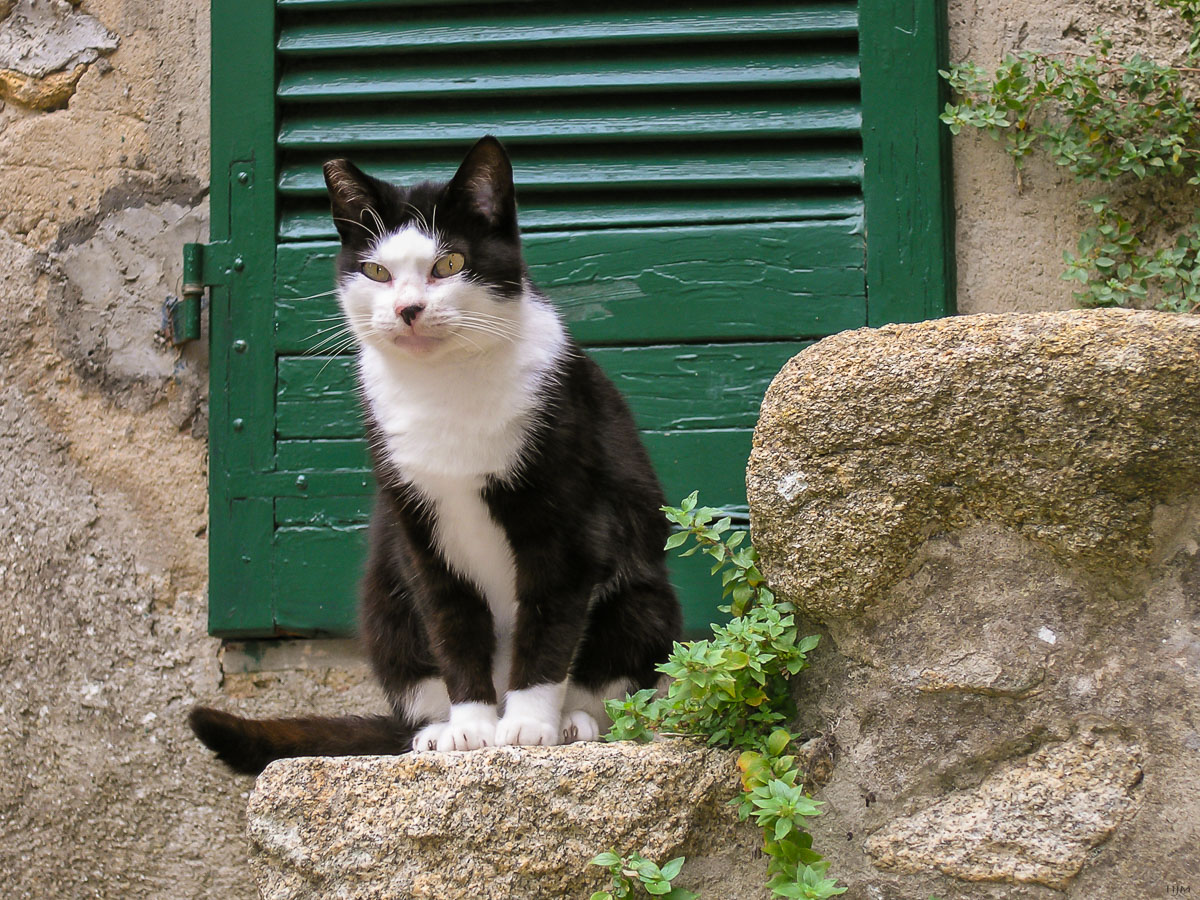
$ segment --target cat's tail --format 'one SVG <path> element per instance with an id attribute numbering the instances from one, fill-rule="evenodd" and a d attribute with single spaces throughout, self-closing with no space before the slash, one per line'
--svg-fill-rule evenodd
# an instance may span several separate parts
<path id="1" fill-rule="evenodd" d="M 297 718 L 249 719 L 208 707 L 196 706 L 189 714 L 189 724 L 197 737 L 234 771 L 256 775 L 275 759 L 304 756 L 391 755 L 410 751 L 416 729 L 410 724 L 389 716 L 303 717 Z"/>

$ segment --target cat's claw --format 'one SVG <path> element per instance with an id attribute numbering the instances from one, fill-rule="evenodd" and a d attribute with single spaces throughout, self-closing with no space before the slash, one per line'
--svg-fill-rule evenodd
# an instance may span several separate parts
<path id="1" fill-rule="evenodd" d="M 561 725 L 561 744 L 576 742 L 593 741 L 599 737 L 599 727 L 595 719 L 587 712 L 583 710 L 575 710 L 564 715 Z"/>
<path id="2" fill-rule="evenodd" d="M 432 724 L 420 729 L 413 740 L 413 750 L 418 751 L 463 751 L 496 745 L 496 726 L 494 722 L 480 721 L 472 721 L 456 722 L 452 721 Z"/>
<path id="3" fill-rule="evenodd" d="M 497 745 L 547 746 L 557 745 L 560 741 L 560 734 L 557 726 L 533 718 L 523 717 L 506 717 L 500 720 L 496 730 L 495 738 Z"/>

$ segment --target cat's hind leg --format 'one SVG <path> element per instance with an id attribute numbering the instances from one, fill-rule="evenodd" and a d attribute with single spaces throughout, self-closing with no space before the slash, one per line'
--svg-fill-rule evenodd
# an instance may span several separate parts
<path id="1" fill-rule="evenodd" d="M 604 708 L 604 702 L 609 699 L 621 699 L 629 692 L 629 682 L 625 679 L 617 679 L 594 689 L 580 685 L 572 681 L 568 683 L 561 726 L 561 743 L 571 743 L 597 740 L 610 726 L 611 722 Z"/>
<path id="2" fill-rule="evenodd" d="M 597 599 L 590 614 L 587 628 L 572 664 L 562 723 L 562 742 L 596 740 L 612 723 L 604 709 L 604 700 L 624 698 L 628 692 L 659 686 L 660 676 L 656 666 L 666 661 L 682 627 L 680 609 L 664 569 L 617 581 Z"/>

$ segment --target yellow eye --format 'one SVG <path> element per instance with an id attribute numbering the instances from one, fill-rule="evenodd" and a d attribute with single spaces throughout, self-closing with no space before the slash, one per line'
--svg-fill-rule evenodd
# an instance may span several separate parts
<path id="1" fill-rule="evenodd" d="M 459 273 L 463 268 L 466 261 L 462 253 L 453 252 L 440 257 L 435 263 L 433 269 L 434 277 L 443 278 Z"/>
<path id="2" fill-rule="evenodd" d="M 386 282 L 391 280 L 391 273 L 383 266 L 373 262 L 363 262 L 360 267 L 361 273 L 372 280 L 378 282 Z"/>

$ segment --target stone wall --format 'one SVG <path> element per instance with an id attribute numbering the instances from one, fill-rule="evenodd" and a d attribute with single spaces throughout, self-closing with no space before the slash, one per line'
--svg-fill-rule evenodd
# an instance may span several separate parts
<path id="1" fill-rule="evenodd" d="M 1020 316 L 976 316 L 845 333 L 816 344 L 784 366 L 765 398 L 748 473 L 752 526 L 764 573 L 778 594 L 794 601 L 828 636 L 800 698 L 806 732 L 827 734 L 835 750 L 831 777 L 817 795 L 829 803 L 814 832 L 854 897 L 1027 898 L 1055 897 L 1121 900 L 1200 888 L 1200 519 L 1200 317 L 1129 311 L 1078 311 Z"/>
<path id="2" fill-rule="evenodd" d="M 181 716 L 194 699 L 262 713 L 296 709 L 368 711 L 380 703 L 352 649 L 309 644 L 246 654 L 206 637 L 205 361 L 202 346 L 170 351 L 157 335 L 162 300 L 179 289 L 179 247 L 206 234 L 209 5 L 198 0 L 0 1 L 0 596 L 0 874 L 8 897 L 250 897 L 255 894 L 245 860 L 243 800 L 251 782 L 226 775 L 189 739 Z M 1053 173 L 1030 171 L 1020 194 L 1002 152 L 968 135 L 956 141 L 962 310 L 1063 307 L 1069 293 L 1055 278 L 1061 251 L 1074 234 L 1074 188 Z M 1011 2 L 990 4 L 951 1 L 954 52 L 986 58 L 1018 41 L 1061 40 L 1075 26 L 1126 17 L 1124 4 Z M 1017 253 L 1017 243 L 1037 250 L 1033 263 Z"/>
<path id="3" fill-rule="evenodd" d="M 0 760 L 0 877 L 5 898 L 251 898 L 257 896 L 246 861 L 244 806 L 250 783 L 219 770 L 189 735 L 182 717 L 195 699 L 226 703 L 264 691 L 267 706 L 368 707 L 375 701 L 356 658 L 269 653 L 260 661 L 221 647 L 206 635 L 206 362 L 202 344 L 174 352 L 158 336 L 163 299 L 179 292 L 181 245 L 207 236 L 208 5 L 194 0 L 148 3 L 131 0 L 8 0 L 0 3 Z"/>

